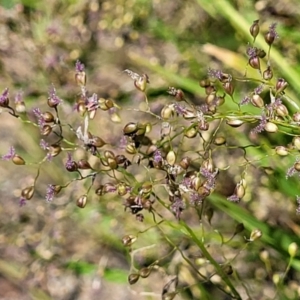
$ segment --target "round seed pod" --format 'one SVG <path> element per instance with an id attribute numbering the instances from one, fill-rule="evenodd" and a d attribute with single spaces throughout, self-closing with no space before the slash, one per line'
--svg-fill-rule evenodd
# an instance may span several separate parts
<path id="1" fill-rule="evenodd" d="M 135 154 L 137 151 L 136 147 L 135 147 L 134 143 L 129 143 L 131 144 L 127 144 L 125 149 L 127 153 L 131 154 Z"/>
<path id="2" fill-rule="evenodd" d="M 123 131 L 124 135 L 132 135 L 136 133 L 138 129 L 138 127 L 137 123 L 131 122 L 129 123 L 128 123 L 124 126 Z"/>
<path id="3" fill-rule="evenodd" d="M 96 147 L 99 148 L 103 147 L 106 143 L 103 140 L 103 139 L 97 136 L 93 136 L 91 140 L 90 138 L 91 144 L 91 145 Z"/>
<path id="4" fill-rule="evenodd" d="M 92 168 L 88 161 L 84 159 L 80 159 L 77 163 L 78 164 L 78 168 L 81 169 L 92 169 Z"/>
<path id="5" fill-rule="evenodd" d="M 270 31 L 266 33 L 264 37 L 267 44 L 270 46 L 272 45 L 275 39 L 275 35 L 274 32 Z"/>
<path id="6" fill-rule="evenodd" d="M 289 152 L 286 147 L 282 146 L 277 146 L 275 149 L 276 154 L 280 155 L 281 156 L 286 156 L 290 153 Z"/>
<path id="7" fill-rule="evenodd" d="M 21 191 L 21 196 L 25 198 L 26 200 L 30 200 L 33 197 L 34 193 L 34 186 L 30 186 L 25 188 Z"/>
<path id="8" fill-rule="evenodd" d="M 167 155 L 166 158 L 166 160 L 168 163 L 169 164 L 172 166 L 175 164 L 176 160 L 176 155 L 174 151 L 172 150 L 170 150 Z"/>
<path id="9" fill-rule="evenodd" d="M 282 104 L 279 104 L 276 108 L 276 112 L 277 116 L 284 118 L 285 117 L 289 115 L 289 113 L 286 106 Z"/>
<path id="10" fill-rule="evenodd" d="M 205 87 L 205 91 L 206 95 L 210 95 L 211 93 L 216 92 L 216 88 L 212 85 L 208 85 L 210 86 Z"/>
<path id="11" fill-rule="evenodd" d="M 297 113 L 294 113 L 293 117 L 293 121 L 297 123 L 300 123 L 300 112 L 295 112 Z"/>
<path id="12" fill-rule="evenodd" d="M 127 247 L 131 246 L 137 239 L 137 237 L 133 235 L 125 235 L 122 239 L 122 244 Z"/>
<path id="13" fill-rule="evenodd" d="M 209 128 L 209 123 L 204 120 L 200 120 L 198 124 L 198 129 L 202 131 L 207 131 Z"/>
<path id="14" fill-rule="evenodd" d="M 242 199 L 244 197 L 245 193 L 245 188 L 241 182 L 237 184 L 235 190 L 235 192 L 234 192 L 236 196 L 240 199 Z"/>
<path id="15" fill-rule="evenodd" d="M 110 151 L 111 150 L 108 150 L 104 151 L 104 157 L 108 159 L 109 158 L 115 158 L 115 156 L 114 152 Z"/>
<path id="16" fill-rule="evenodd" d="M 278 129 L 277 125 L 271 122 L 267 122 L 265 125 L 264 129 L 268 132 L 270 133 L 274 133 L 278 131 Z"/>
<path id="17" fill-rule="evenodd" d="M 251 99 L 251 103 L 256 107 L 260 108 L 264 107 L 264 102 L 262 98 L 261 99 L 260 95 L 256 94 L 254 94 Z"/>
<path id="18" fill-rule="evenodd" d="M 197 134 L 198 132 L 196 128 L 194 127 L 192 127 L 186 131 L 184 135 L 189 138 L 194 138 Z"/>
<path id="19" fill-rule="evenodd" d="M 78 170 L 78 165 L 75 161 L 71 161 L 67 163 L 65 169 L 66 167 L 66 170 L 70 172 L 74 172 Z"/>
<path id="20" fill-rule="evenodd" d="M 77 105 L 77 110 L 81 116 L 84 116 L 85 112 L 86 114 L 87 109 L 85 103 L 80 101 Z"/>
<path id="21" fill-rule="evenodd" d="M 134 84 L 137 89 L 143 92 L 146 90 L 147 84 L 148 82 L 149 84 L 149 78 L 147 74 L 142 74 L 142 76 L 138 76 L 140 77 L 138 79 L 134 81 Z"/>
<path id="22" fill-rule="evenodd" d="M 116 169 L 118 166 L 117 162 L 115 158 L 109 158 L 108 157 L 107 162 L 109 166 L 112 170 Z"/>
<path id="23" fill-rule="evenodd" d="M 44 125 L 41 131 L 41 135 L 46 136 L 48 136 L 52 131 L 52 127 L 50 125 L 46 124 L 47 125 Z"/>
<path id="24" fill-rule="evenodd" d="M 118 165 L 120 165 L 126 162 L 127 160 L 127 158 L 123 155 L 117 155 L 115 158 L 116 161 Z"/>
<path id="25" fill-rule="evenodd" d="M 47 111 L 47 112 L 42 113 L 42 117 L 46 123 L 51 123 L 55 121 L 53 120 L 55 120 L 53 115 L 52 113 Z"/>
<path id="26" fill-rule="evenodd" d="M 174 104 L 173 106 L 167 105 L 163 107 L 161 111 L 161 117 L 166 120 L 167 120 L 172 117 L 173 117 L 174 113 Z"/>
<path id="27" fill-rule="evenodd" d="M 86 75 L 85 71 L 78 71 L 80 72 L 76 72 L 75 77 L 76 84 L 79 86 L 85 86 L 86 82 Z"/>
<path id="28" fill-rule="evenodd" d="M 16 102 L 15 104 L 15 108 L 16 112 L 22 114 L 26 112 L 26 107 L 24 101 L 19 101 L 21 102 Z"/>
<path id="29" fill-rule="evenodd" d="M 288 248 L 288 252 L 291 257 L 294 257 L 297 253 L 298 249 L 298 245 L 294 242 L 290 243 L 292 244 L 289 244 Z"/>
<path id="30" fill-rule="evenodd" d="M 119 196 L 123 196 L 127 194 L 127 188 L 125 184 L 123 183 L 119 183 L 121 184 L 118 184 L 117 188 L 117 192 Z"/>
<path id="31" fill-rule="evenodd" d="M 268 66 L 266 70 L 263 72 L 263 76 L 264 80 L 271 80 L 273 77 L 273 72 L 270 66 Z"/>
<path id="32" fill-rule="evenodd" d="M 87 195 L 83 195 L 77 199 L 76 204 L 78 207 L 83 208 L 86 206 L 87 200 Z"/>
<path id="33" fill-rule="evenodd" d="M 296 162 L 293 166 L 295 170 L 299 172 L 300 170 L 300 162 Z"/>
<path id="34" fill-rule="evenodd" d="M 151 192 L 152 191 L 152 187 L 153 187 L 151 182 L 147 181 L 148 182 L 144 182 L 141 188 L 141 192 L 144 194 L 147 194 Z"/>
<path id="35" fill-rule="evenodd" d="M 256 37 L 258 34 L 260 29 L 259 24 L 259 20 L 255 20 L 254 22 L 253 20 L 253 23 L 250 28 L 250 34 L 251 34 L 253 38 L 257 38 Z"/>
<path id="36" fill-rule="evenodd" d="M 234 86 L 232 82 L 233 81 L 228 81 L 224 83 L 223 86 L 224 90 L 228 95 L 232 96 L 234 92 Z"/>
<path id="37" fill-rule="evenodd" d="M 236 119 L 230 119 L 225 122 L 232 127 L 237 127 L 241 126 L 244 122 L 242 120 Z"/>
<path id="38" fill-rule="evenodd" d="M 137 136 L 141 136 L 145 135 L 146 131 L 146 124 L 138 124 L 138 126 L 137 130 L 135 134 Z"/>
<path id="39" fill-rule="evenodd" d="M 218 96 L 215 102 L 215 105 L 219 107 L 220 106 L 224 104 L 225 102 L 225 95 L 223 96 Z"/>
<path id="40" fill-rule="evenodd" d="M 260 70 L 260 60 L 258 56 L 253 56 L 252 58 L 251 56 L 248 62 L 250 66 L 254 69 L 256 69 Z"/>
<path id="41" fill-rule="evenodd" d="M 16 165 L 24 165 L 26 164 L 24 159 L 20 156 L 16 154 L 15 154 L 12 159 L 12 162 Z"/>
<path id="42" fill-rule="evenodd" d="M 205 88 L 209 86 L 210 86 L 210 82 L 209 79 L 203 79 L 199 81 L 199 83 L 200 87 Z"/>
<path id="43" fill-rule="evenodd" d="M 300 149 L 300 136 L 295 136 L 297 137 L 294 137 L 292 142 L 294 147 L 299 151 Z"/>
<path id="44" fill-rule="evenodd" d="M 150 275 L 153 268 L 154 267 L 145 267 L 141 269 L 140 268 L 139 273 L 140 277 L 145 278 L 146 278 Z"/>
<path id="45" fill-rule="evenodd" d="M 62 186 L 58 185 L 53 185 L 54 190 L 54 194 L 57 195 L 59 194 L 62 189 Z"/>
<path id="46" fill-rule="evenodd" d="M 61 149 L 60 145 L 56 144 L 52 144 L 49 148 L 49 155 L 50 153 L 51 157 L 55 157 L 55 156 L 59 155 L 60 151 L 61 153 Z"/>
<path id="47" fill-rule="evenodd" d="M 210 94 L 206 96 L 205 101 L 207 105 L 209 105 L 213 104 L 216 98 L 216 93 L 215 91 Z"/>
<path id="48" fill-rule="evenodd" d="M 205 160 L 202 163 L 201 168 L 202 168 L 210 172 L 211 173 L 212 173 L 214 168 L 213 166 L 213 162 L 211 158 L 209 158 Z"/>
<path id="49" fill-rule="evenodd" d="M 257 229 L 253 229 L 255 230 L 252 230 L 250 237 L 250 241 L 252 241 L 252 242 L 258 239 L 262 236 L 262 234 L 261 230 Z"/>
<path id="50" fill-rule="evenodd" d="M 187 170 L 190 165 L 191 159 L 188 157 L 183 157 L 179 163 L 180 166 L 185 170 Z"/>
<path id="51" fill-rule="evenodd" d="M 275 88 L 276 92 L 279 93 L 280 93 L 285 90 L 288 85 L 288 84 L 283 78 L 279 78 L 276 83 Z"/>
<path id="52" fill-rule="evenodd" d="M 217 137 L 214 139 L 214 144 L 218 146 L 224 145 L 226 142 L 226 141 L 225 137 L 221 136 Z"/>
<path id="53" fill-rule="evenodd" d="M 140 275 L 135 273 L 133 273 L 128 276 L 128 281 L 130 285 L 132 285 L 136 283 L 139 279 Z"/>

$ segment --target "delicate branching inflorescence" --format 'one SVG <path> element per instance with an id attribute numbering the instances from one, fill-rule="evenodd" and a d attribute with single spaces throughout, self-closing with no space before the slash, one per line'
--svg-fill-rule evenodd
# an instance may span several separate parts
<path id="1" fill-rule="evenodd" d="M 181 220 L 185 210 L 195 208 L 202 224 L 202 215 L 207 214 L 210 225 L 213 214 L 211 207 L 204 209 L 209 203 L 209 197 L 215 192 L 218 182 L 219 174 L 226 171 L 225 167 L 219 168 L 218 150 L 227 148 L 226 130 L 230 127 L 236 130 L 245 123 L 249 125 L 249 133 L 256 136 L 262 133 L 274 133 L 280 130 L 284 133 L 286 128 L 298 129 L 300 122 L 300 112 L 293 112 L 292 117 L 286 105 L 285 90 L 289 85 L 282 77 L 272 82 L 273 74 L 269 51 L 267 56 L 265 51 L 254 46 L 255 40 L 259 33 L 259 23 L 257 19 L 249 29 L 254 43 L 247 46 L 248 65 L 256 71 L 259 77 L 252 81 L 257 85 L 247 92 L 242 99 L 237 99 L 236 92 L 240 85 L 252 79 L 245 77 L 240 78 L 220 70 L 208 68 L 207 76 L 198 83 L 206 95 L 201 105 L 194 104 L 179 87 L 169 87 L 165 94 L 167 101 L 158 114 L 153 111 L 147 97 L 147 87 L 150 82 L 147 74 L 140 75 L 128 69 L 124 71 L 133 81 L 133 85 L 144 98 L 147 110 L 133 109 L 140 118 L 135 115 L 131 121 L 124 122 L 117 144 L 111 144 L 102 137 L 103 131 L 92 133 L 92 125 L 96 115 L 99 111 L 115 116 L 120 122 L 119 110 L 123 109 L 113 100 L 103 98 L 95 93 L 89 93 L 86 87 L 87 77 L 84 64 L 78 60 L 75 65 L 75 81 L 80 90 L 74 105 L 74 112 L 78 114 L 80 125 L 76 128 L 61 116 L 60 108 L 65 102 L 58 96 L 54 85 L 50 87 L 47 101 L 48 109 L 44 110 L 38 107 L 31 110 L 35 120 L 26 115 L 26 105 L 20 93 L 15 96 L 15 109 L 10 106 L 9 91 L 6 87 L 0 97 L 0 106 L 13 116 L 39 128 L 40 139 L 39 143 L 46 156 L 37 164 L 37 174 L 32 184 L 21 191 L 20 207 L 34 196 L 41 165 L 57 161 L 62 163 L 61 168 L 71 179 L 66 182 L 55 182 L 48 184 L 45 197 L 47 202 L 51 202 L 74 182 L 82 181 L 85 190 L 74 203 L 81 209 L 92 202 L 92 190 L 95 197 L 104 197 L 108 194 L 111 199 L 121 199 L 120 206 L 134 215 L 138 221 L 143 222 L 145 212 L 149 212 L 158 226 L 157 217 L 164 219 L 164 208 L 172 213 L 177 220 Z M 244 154 L 240 166 L 244 171 L 227 195 L 227 200 L 236 203 L 241 202 L 247 192 L 247 168 L 255 165 L 248 156 L 247 147 L 239 145 L 230 147 L 241 150 Z M 202 253 L 214 266 L 227 286 L 228 294 L 237 298 L 237 292 L 226 278 L 234 272 L 230 264 L 225 264 L 226 268 L 221 268 L 207 253 L 204 246 Z M 274 155 L 285 156 L 300 149 L 300 136 L 295 136 L 292 144 L 288 148 L 278 144 L 274 148 Z M 2 160 L 9 160 L 19 166 L 27 164 L 26 160 L 16 153 L 15 147 L 10 147 L 8 153 L 2 156 Z M 128 281 L 132 285 L 142 278 L 147 278 L 153 270 L 151 266 L 129 274 Z M 272 24 L 264 38 L 270 49 L 277 37 L 276 24 Z M 298 158 L 286 174 L 287 178 L 300 173 L 300 163 Z M 124 246 L 131 247 L 138 237 L 128 234 L 122 241 Z M 172 299 L 177 292 L 170 292 L 168 285 L 163 293 L 163 299 Z M 261 237 L 261 231 L 257 230 L 252 232 L 248 242 L 253 242 Z M 230 101 L 235 108 L 229 112 L 221 108 Z M 79 148 L 85 152 L 85 158 L 76 159 L 76 152 Z M 136 170 L 140 167 L 144 168 L 143 176 L 135 176 Z M 265 58 L 268 67 L 262 71 L 262 62 Z M 300 201 L 297 195 L 297 213 L 300 213 Z M 246 111 L 250 105 L 256 112 Z M 97 159 L 94 165 L 89 158 Z M 190 149 L 185 148 L 185 143 L 189 145 Z M 58 156 L 64 158 L 60 162 Z"/>

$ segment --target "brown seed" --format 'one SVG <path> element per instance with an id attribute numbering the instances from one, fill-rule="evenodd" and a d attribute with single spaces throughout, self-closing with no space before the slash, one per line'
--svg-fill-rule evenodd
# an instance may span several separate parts
<path id="1" fill-rule="evenodd" d="M 127 247 L 131 246 L 137 239 L 137 237 L 133 235 L 125 235 L 122 239 L 122 244 Z"/>
<path id="2" fill-rule="evenodd" d="M 124 135 L 132 135 L 136 133 L 138 129 L 138 124 L 133 122 L 129 122 L 131 123 L 128 123 L 124 126 L 123 131 Z"/>
<path id="3" fill-rule="evenodd" d="M 256 37 L 258 34 L 260 29 L 259 24 L 259 20 L 255 20 L 254 22 L 253 20 L 253 23 L 250 28 L 250 34 L 251 34 L 253 38 L 257 38 Z"/>
<path id="4" fill-rule="evenodd" d="M 135 273 L 133 273 L 128 276 L 128 281 L 130 285 L 132 285 L 136 283 L 139 279 L 140 275 Z"/>
<path id="5" fill-rule="evenodd" d="M 47 125 L 44 125 L 41 131 L 41 135 L 46 136 L 48 136 L 52 131 L 52 127 L 50 125 L 46 124 Z"/>
<path id="6" fill-rule="evenodd" d="M 54 117 L 52 113 L 47 111 L 48 112 L 42 113 L 42 117 L 46 123 L 50 123 L 54 122 Z"/>
<path id="7" fill-rule="evenodd" d="M 296 162 L 294 165 L 294 169 L 299 172 L 300 172 L 300 162 Z"/>
<path id="8" fill-rule="evenodd" d="M 79 170 L 80 169 L 92 169 L 91 166 L 87 160 L 83 159 L 82 159 L 77 162 Z"/>
<path id="9" fill-rule="evenodd" d="M 273 74 L 272 70 L 270 66 L 266 67 L 268 68 L 263 72 L 263 77 L 265 80 L 269 80 L 273 78 Z"/>
<path id="10" fill-rule="evenodd" d="M 60 145 L 56 144 L 52 144 L 49 148 L 49 155 L 50 153 L 51 157 L 55 157 L 56 156 L 61 152 L 61 148 Z"/>
<path id="11" fill-rule="evenodd" d="M 103 139 L 97 136 L 93 136 L 90 140 L 90 144 L 93 146 L 98 147 L 96 148 L 100 148 L 102 147 L 106 144 Z"/>
<path id="12" fill-rule="evenodd" d="M 77 199 L 76 204 L 78 207 L 83 208 L 86 206 L 87 200 L 87 195 L 83 195 Z"/>
<path id="13" fill-rule="evenodd" d="M 288 84 L 283 78 L 279 78 L 276 83 L 275 88 L 277 93 L 280 93 L 285 90 L 288 85 Z"/>
<path id="14" fill-rule="evenodd" d="M 25 165 L 25 160 L 20 156 L 16 154 L 15 154 L 12 159 L 12 162 L 17 165 Z"/>
<path id="15" fill-rule="evenodd" d="M 249 64 L 252 68 L 260 70 L 260 60 L 258 56 L 254 56 L 249 59 Z"/>
<path id="16" fill-rule="evenodd" d="M 145 267 L 141 269 L 140 268 L 139 273 L 140 277 L 145 278 L 146 278 L 150 275 L 153 268 L 154 267 Z"/>
<path id="17" fill-rule="evenodd" d="M 180 162 L 179 165 L 185 170 L 187 170 L 190 165 L 191 159 L 188 157 L 183 157 Z"/>
<path id="18" fill-rule="evenodd" d="M 34 193 L 34 186 L 30 186 L 25 188 L 21 191 L 21 196 L 25 198 L 26 200 L 30 200 L 33 197 Z"/>
<path id="19" fill-rule="evenodd" d="M 272 45 L 275 39 L 275 34 L 272 32 L 267 32 L 264 37 L 266 42 L 268 45 Z"/>

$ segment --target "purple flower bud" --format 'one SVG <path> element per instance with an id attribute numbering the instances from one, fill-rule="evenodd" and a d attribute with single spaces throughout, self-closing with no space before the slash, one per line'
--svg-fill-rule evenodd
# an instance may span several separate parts
<path id="1" fill-rule="evenodd" d="M 16 153 L 14 148 L 12 145 L 9 149 L 8 153 L 7 154 L 2 156 L 2 160 L 10 160 L 14 157 Z"/>
<path id="2" fill-rule="evenodd" d="M 49 107 L 55 107 L 61 103 L 62 103 L 62 101 L 56 94 L 56 90 L 53 85 L 49 88 L 48 96 L 49 94 L 48 99 L 47 104 L 48 102 Z"/>
<path id="3" fill-rule="evenodd" d="M 51 184 L 49 184 L 46 191 L 46 201 L 51 202 L 53 199 L 55 195 L 55 186 Z"/>
<path id="4" fill-rule="evenodd" d="M 22 207 L 26 205 L 26 199 L 23 197 L 22 196 L 19 200 L 19 206 Z"/>
<path id="5" fill-rule="evenodd" d="M 77 59 L 75 66 L 75 71 L 78 72 L 83 72 L 85 69 L 85 65 L 78 60 Z"/>
<path id="6" fill-rule="evenodd" d="M 0 96 L 0 106 L 3 107 L 8 107 L 9 105 L 9 91 L 7 87 Z"/>
<path id="7" fill-rule="evenodd" d="M 68 158 L 66 164 L 65 163 L 65 168 L 70 172 L 72 172 L 77 171 L 78 167 L 77 163 L 73 160 L 70 151 L 68 154 Z"/>

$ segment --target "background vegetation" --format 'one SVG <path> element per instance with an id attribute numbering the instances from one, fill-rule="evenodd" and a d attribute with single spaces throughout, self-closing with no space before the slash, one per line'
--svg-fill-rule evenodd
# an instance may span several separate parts
<path id="1" fill-rule="evenodd" d="M 49 88 L 53 83 L 60 98 L 64 100 L 61 112 L 76 129 L 83 119 L 73 110 L 79 90 L 74 79 L 74 65 L 78 59 L 86 65 L 87 90 L 106 99 L 113 99 L 122 109 L 119 114 L 122 122 L 103 112 L 98 113 L 91 128 L 116 148 L 121 138 L 124 124 L 137 120 L 148 121 L 150 116 L 128 108 L 144 109 L 144 95 L 134 87 L 133 82 L 122 70 L 129 69 L 140 74 L 146 73 L 150 80 L 146 93 L 153 112 L 159 115 L 163 106 L 175 100 L 167 92 L 169 85 L 182 89 L 192 105 L 203 105 L 206 95 L 204 89 L 199 86 L 199 81 L 207 77 L 208 69 L 219 69 L 238 78 L 243 77 L 247 68 L 247 77 L 260 78 L 258 71 L 247 66 L 246 46 L 253 41 L 249 29 L 253 21 L 259 19 L 262 33 L 267 32 L 271 23 L 276 22 L 279 37 L 271 47 L 271 63 L 274 70 L 273 85 L 279 77 L 288 82 L 284 100 L 290 115 L 280 123 L 278 132 L 253 135 L 251 131 L 257 124 L 249 122 L 235 129 L 223 122 L 217 132 L 213 124 L 205 137 L 210 141 L 213 133 L 226 138 L 226 146 L 212 147 L 214 164 L 220 169 L 216 188 L 200 208 L 189 207 L 183 211 L 179 220 L 162 205 L 155 202 L 155 209 L 166 221 L 160 226 L 149 212 L 144 213 L 144 222 L 138 222 L 128 209 L 125 213 L 123 199 L 113 194 L 99 197 L 91 192 L 85 209 L 76 207 L 76 201 L 85 191 L 89 184 L 82 181 L 75 182 L 51 202 L 44 200 L 48 183 L 63 184 L 73 177 L 62 168 L 66 155 L 42 166 L 34 197 L 22 207 L 18 207 L 21 190 L 32 184 L 37 168 L 34 163 L 41 160 L 45 154 L 39 145 L 40 134 L 38 129 L 11 116 L 3 109 L 1 115 L 1 157 L 12 145 L 29 164 L 19 167 L 6 160 L 0 163 L 1 212 L 0 255 L 0 288 L 3 299 L 160 299 L 164 289 L 176 293 L 176 299 L 229 299 L 233 288 L 240 299 L 298 299 L 300 294 L 299 281 L 300 259 L 298 251 L 300 229 L 296 198 L 300 194 L 298 175 L 286 178 L 287 170 L 293 166 L 299 154 L 292 141 L 300 133 L 298 126 L 290 126 L 290 118 L 299 110 L 300 82 L 300 68 L 298 62 L 300 57 L 299 38 L 300 8 L 297 0 L 264 1 L 188 0 L 64 1 L 10 1 L 1 0 L 0 11 L 0 91 L 9 88 L 12 99 L 18 91 L 22 91 L 30 118 L 33 108 L 47 109 L 47 97 Z M 233 99 L 238 103 L 258 85 L 255 81 L 236 83 Z M 147 278 L 141 278 L 133 285 L 128 285 L 128 275 L 154 263 L 155 268 Z M 247 182 L 246 194 L 238 204 L 227 200 L 241 179 Z M 229 116 L 238 106 L 226 95 L 226 101 L 220 109 L 223 116 Z M 130 250 L 122 244 L 122 238 L 129 234 L 139 237 Z M 190 139 L 183 149 L 184 153 L 196 151 L 198 145 Z M 261 110 L 247 104 L 241 111 L 260 116 Z M 262 34 L 256 37 L 256 46 L 269 52 Z M 261 238 L 247 243 L 254 229 L 262 232 Z M 276 146 L 285 146 L 289 155 L 279 157 Z M 138 168 L 137 180 L 144 181 L 145 171 Z M 167 286 L 174 278 L 178 279 L 178 286 Z M 271 101 L 266 91 L 262 96 L 267 103 Z M 217 271 L 212 261 L 219 263 L 222 269 Z M 79 151 L 76 155 L 77 159 L 84 157 L 84 153 Z M 153 139 L 160 134 L 157 128 L 153 133 Z M 262 70 L 266 69 L 266 60 L 262 60 Z M 204 275 L 206 279 L 200 278 L 195 270 Z M 206 248 L 213 260 L 207 259 Z M 107 182 L 99 179 L 98 184 Z"/>

